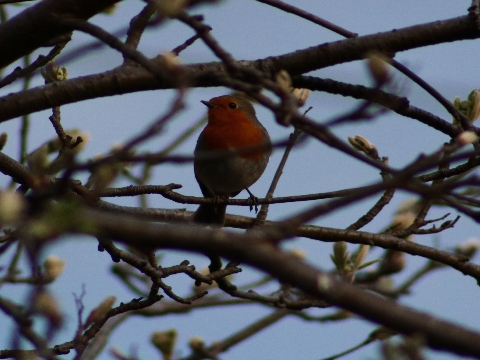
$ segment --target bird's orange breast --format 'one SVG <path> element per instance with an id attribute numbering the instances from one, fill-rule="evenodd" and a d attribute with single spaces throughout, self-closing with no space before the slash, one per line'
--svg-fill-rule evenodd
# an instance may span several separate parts
<path id="1" fill-rule="evenodd" d="M 265 145 L 265 134 L 262 128 L 255 122 L 246 116 L 232 116 L 232 114 L 226 118 L 221 114 L 216 114 L 214 110 L 209 112 L 209 121 L 202 134 L 204 143 L 206 148 L 205 150 L 214 151 L 236 150 L 244 148 L 255 147 L 260 147 Z M 247 150 L 239 156 L 257 161 L 266 150 L 256 150 L 251 152 Z"/>

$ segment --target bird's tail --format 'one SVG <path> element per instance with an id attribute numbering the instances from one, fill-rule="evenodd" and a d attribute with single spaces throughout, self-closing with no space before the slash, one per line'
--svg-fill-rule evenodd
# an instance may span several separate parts
<path id="1" fill-rule="evenodd" d="M 214 227 L 222 227 L 225 223 L 226 209 L 227 205 L 223 204 L 201 204 L 195 212 L 193 216 L 193 221 L 196 223 L 208 225 Z"/>

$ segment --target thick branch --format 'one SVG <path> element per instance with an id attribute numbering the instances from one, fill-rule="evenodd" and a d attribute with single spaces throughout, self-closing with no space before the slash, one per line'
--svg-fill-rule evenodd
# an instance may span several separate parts
<path id="1" fill-rule="evenodd" d="M 0 47 L 2 50 L 0 53 L 0 68 L 3 68 L 19 58 L 28 54 L 40 47 L 44 46 L 56 38 L 69 32 L 69 28 L 63 26 L 56 21 L 53 15 L 64 18 L 86 20 L 117 2 L 119 0 L 44 0 L 24 11 L 7 22 L 0 25 Z"/>
<path id="2" fill-rule="evenodd" d="M 282 68 L 292 75 L 299 75 L 307 72 L 342 63 L 363 59 L 366 52 L 374 50 L 390 53 L 447 42 L 479 38 L 480 33 L 472 19 L 467 16 L 415 26 L 402 29 L 339 41 L 301 50 L 280 56 L 257 60 L 252 62 L 244 61 L 243 66 L 254 67 L 268 74 L 274 74 Z M 120 68 L 109 72 L 74 79 L 52 84 L 47 87 L 41 87 L 0 98 L 0 121 L 11 119 L 21 115 L 75 102 L 99 97 L 116 95 L 138 91 L 173 88 L 176 84 L 175 79 L 170 79 L 157 83 L 153 75 L 142 69 Z M 223 64 L 216 62 L 185 66 L 188 71 L 189 85 L 193 87 L 227 86 Z M 21 38 L 16 38 L 20 43 L 24 37 L 23 32 Z M 159 63 L 152 59 L 154 65 Z"/>
<path id="3" fill-rule="evenodd" d="M 117 215 L 111 215 L 95 211 L 85 211 L 78 216 L 84 217 L 85 222 L 94 226 L 89 228 L 128 244 L 165 249 L 178 249 L 206 253 L 214 251 L 230 259 L 251 265 L 270 274 L 285 283 L 291 284 L 311 295 L 341 307 L 400 332 L 409 334 L 421 333 L 429 346 L 469 356 L 480 356 L 480 334 L 451 323 L 444 321 L 361 290 L 349 284 L 337 280 L 326 273 L 303 262 L 293 255 L 281 251 L 264 242 L 261 231 L 240 234 L 190 226 L 182 226 L 150 224 L 127 217 L 122 218 L 120 222 Z"/>

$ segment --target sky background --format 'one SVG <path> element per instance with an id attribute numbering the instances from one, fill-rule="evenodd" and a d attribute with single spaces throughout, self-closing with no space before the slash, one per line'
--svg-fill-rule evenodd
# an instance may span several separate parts
<path id="1" fill-rule="evenodd" d="M 192 13 L 204 14 L 206 23 L 213 28 L 212 35 L 238 60 L 253 60 L 286 53 L 331 41 L 342 40 L 340 35 L 256 1 L 222 1 L 218 5 L 197 7 Z M 344 350 L 364 340 L 376 326 L 356 318 L 333 324 L 305 323 L 290 316 L 221 355 L 220 359 L 319 359 Z M 62 107 L 62 123 L 65 129 L 79 128 L 91 137 L 82 156 L 86 158 L 109 151 L 111 147 L 139 132 L 166 110 L 174 91 L 150 91 L 86 101 Z M 360 35 L 365 35 L 465 15 L 471 1 L 419 0 L 349 0 L 297 0 L 288 2 Z M 86 237 L 69 237 L 45 249 L 44 257 L 55 253 L 67 262 L 65 272 L 50 288 L 67 316 L 63 332 L 54 340 L 56 344 L 72 339 L 76 324 L 73 293 L 80 294 L 84 283 L 86 290 L 84 301 L 87 314 L 107 296 L 113 295 L 125 303 L 135 296 L 110 275 L 111 260 L 108 254 L 97 252 L 96 240 Z M 182 357 L 189 353 L 187 342 L 193 336 L 202 335 L 207 345 L 222 339 L 272 311 L 259 304 L 227 308 L 196 311 L 188 315 L 175 315 L 159 318 L 131 318 L 114 333 L 108 345 L 126 352 L 134 351 L 140 359 L 157 358 L 156 350 L 148 343 L 152 332 L 174 328 L 179 330 L 178 351 Z M 377 171 L 312 140 L 292 152 L 276 191 L 277 196 L 323 192 L 361 186 L 380 179 Z M 450 100 L 457 96 L 465 99 L 471 90 L 479 87 L 478 63 L 480 48 L 478 41 L 464 41 L 398 53 L 395 59 L 408 66 Z M 448 137 L 414 120 L 390 112 L 372 121 L 338 127 L 333 130 L 342 140 L 352 135 L 362 135 L 375 144 L 381 156 L 388 156 L 390 165 L 398 169 L 422 153 L 428 153 L 439 148 Z M 474 280 L 450 269 L 442 269 L 425 278 L 414 287 L 411 295 L 403 298 L 402 303 L 480 331 L 478 288 Z M 187 98 L 187 109 L 169 124 L 165 132 L 143 147 L 152 151 L 159 150 L 206 113 L 201 101 L 230 92 L 224 88 L 190 89 Z M 194 34 L 186 26 L 172 21 L 147 31 L 138 48 L 150 57 L 171 50 Z M 121 55 L 110 49 L 102 49 L 67 64 L 70 79 L 111 69 L 123 63 Z M 308 116 L 322 123 L 355 107 L 353 99 L 317 92 L 311 94 L 306 105 L 313 107 Z M 150 184 L 181 183 L 181 194 L 200 196 L 200 191 L 194 179 L 192 164 L 157 167 Z M 463 216 L 455 228 L 435 236 L 415 237 L 420 244 L 449 249 L 478 235 L 478 226 Z M 393 71 L 401 95 L 408 96 L 411 103 L 450 121 L 450 115 L 426 93 L 400 74 Z M 359 61 L 315 71 L 311 75 L 359 84 L 371 84 L 364 62 Z M 121 3 L 113 16 L 98 15 L 91 21 L 111 31 L 124 27 L 143 7 L 144 2 L 129 0 Z M 284 247 L 304 249 L 308 255 L 307 260 L 322 269 L 331 269 L 331 244 L 295 238 Z M 315 220 L 316 225 L 344 228 L 366 212 L 377 199 L 371 199 Z M 56 135 L 48 119 L 51 114 L 50 110 L 32 114 L 29 152 Z M 371 223 L 361 230 L 378 232 L 388 224 L 398 205 L 411 195 L 399 191 L 389 206 Z M 183 63 L 198 63 L 218 60 L 201 42 L 197 42 L 180 55 Z M 9 133 L 9 140 L 4 150 L 9 156 L 18 157 L 20 121 L 16 119 L 1 124 L 0 131 Z M 249 189 L 260 198 L 265 194 L 283 152 L 276 150 L 263 177 Z M 274 140 L 284 139 L 293 130 L 279 127 L 269 112 L 257 106 L 257 114 Z M 209 264 L 204 256 L 169 252 L 164 255 L 163 266 L 174 265 L 187 258 L 199 269 Z M 270 206 L 269 219 L 278 220 L 309 205 L 302 203 Z M 373 344 L 343 359 L 379 359 L 379 344 Z M 185 294 L 193 283 L 185 276 L 173 276 L 166 281 L 176 292 Z M 393 278 L 399 283 L 425 263 L 424 259 L 407 255 L 408 271 Z M 25 298 L 25 287 L 4 285 L 0 292 L 20 302 Z M 153 195 L 149 200 L 150 207 L 175 209 L 186 207 Z M 237 284 L 245 283 L 262 275 L 245 266 L 245 271 L 234 278 Z M 92 40 L 89 36 L 76 33 L 64 53 Z M 177 149 L 176 154 L 192 155 L 198 133 Z M 0 327 L 0 348 L 8 348 L 10 325 Z M 139 200 L 133 198 L 117 199 L 106 199 L 117 204 L 136 206 Z M 426 357 L 438 359 L 456 359 L 454 355 L 428 352 Z M 248 208 L 229 206 L 229 213 L 250 215 Z M 20 83 L 0 90 L 0 96 L 21 90 Z M 307 312 L 318 316 L 332 313 L 336 309 L 312 309 Z M 434 208 L 428 218 L 444 215 L 446 209 Z M 43 78 L 35 76 L 33 86 L 43 85 Z M 382 253 L 376 248 L 369 256 L 370 261 Z M 8 6 L 11 15 L 24 8 Z M 130 182 L 121 179 L 114 185 L 125 186 Z M 8 179 L 0 176 L 1 185 L 8 185 Z M 105 350 L 100 359 L 112 359 Z M 18 64 L 14 64 L 3 73 L 7 74 Z M 186 210 L 194 210 L 197 206 L 187 205 Z"/>

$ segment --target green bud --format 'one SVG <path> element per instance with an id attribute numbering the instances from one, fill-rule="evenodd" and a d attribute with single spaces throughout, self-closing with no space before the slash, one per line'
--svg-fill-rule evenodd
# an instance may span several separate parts
<path id="1" fill-rule="evenodd" d="M 56 65 L 55 61 L 51 61 L 51 62 L 41 69 L 41 74 L 42 76 L 45 80 L 45 84 L 53 83 L 54 82 L 66 80 L 68 77 L 68 72 L 66 68 Z"/>
<path id="2" fill-rule="evenodd" d="M 473 122 L 479 118 L 480 116 L 480 90 L 476 89 L 470 93 L 468 97 L 469 109 L 468 118 Z"/>
<path id="3" fill-rule="evenodd" d="M 343 241 L 339 241 L 334 243 L 333 248 L 333 255 L 330 256 L 335 265 L 338 271 L 343 274 L 347 273 L 351 271 L 350 264 L 350 255 L 348 252 L 346 243 Z"/>
<path id="4" fill-rule="evenodd" d="M 0 134 L 0 151 L 3 150 L 3 149 L 6 144 L 8 137 L 7 132 L 6 134 L 5 132 Z"/>
<path id="5" fill-rule="evenodd" d="M 372 341 L 377 340 L 385 340 L 389 338 L 398 334 L 398 332 L 389 328 L 382 326 L 376 329 L 369 334 L 368 339 Z"/>
<path id="6" fill-rule="evenodd" d="M 48 161 L 48 156 L 49 152 L 48 147 L 45 143 L 27 156 L 27 164 L 30 169 L 34 174 L 39 175 L 44 174 Z"/>
<path id="7" fill-rule="evenodd" d="M 188 344 L 191 349 L 195 351 L 202 349 L 205 347 L 205 343 L 203 338 L 199 336 L 194 336 L 189 340 Z"/>
<path id="8" fill-rule="evenodd" d="M 363 263 L 365 259 L 368 254 L 370 247 L 369 245 L 360 245 L 358 252 L 355 255 L 353 259 L 353 269 L 354 271 L 360 268 Z"/>
<path id="9" fill-rule="evenodd" d="M 480 240 L 479 240 L 475 238 L 469 238 L 469 239 L 455 248 L 454 251 L 457 254 L 464 255 L 470 258 L 471 258 L 476 254 L 480 247 Z"/>
<path id="10" fill-rule="evenodd" d="M 377 53 L 370 53 L 367 57 L 367 63 L 368 69 L 372 77 L 378 85 L 384 84 L 388 79 L 390 75 L 389 70 L 387 64 L 387 58 L 381 54 Z"/>
<path id="11" fill-rule="evenodd" d="M 151 342 L 162 354 L 164 360 L 172 360 L 177 338 L 178 336 L 177 330 L 173 329 L 168 330 L 160 332 L 154 332 L 151 337 Z"/>
<path id="12" fill-rule="evenodd" d="M 455 97 L 453 104 L 456 109 L 464 115 L 469 118 L 470 121 L 473 122 L 479 118 L 480 118 L 480 89 L 474 89 L 468 96 L 468 100 L 462 100 L 458 97 Z M 458 126 L 458 121 L 454 118 L 454 124 Z"/>
<path id="13" fill-rule="evenodd" d="M 160 16 L 163 16 L 173 18 L 181 14 L 187 5 L 187 0 L 155 0 L 154 3 Z"/>

